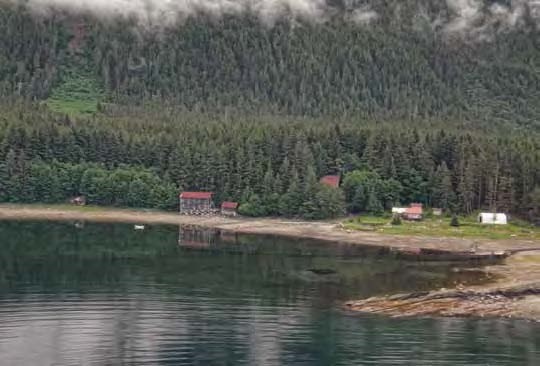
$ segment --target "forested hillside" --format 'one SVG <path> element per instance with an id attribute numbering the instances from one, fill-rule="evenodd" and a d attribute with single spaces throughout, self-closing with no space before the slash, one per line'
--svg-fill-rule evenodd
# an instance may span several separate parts
<path id="1" fill-rule="evenodd" d="M 524 18 L 522 28 L 505 32 L 490 28 L 481 40 L 469 39 L 467 34 L 436 31 L 432 18 L 449 12 L 445 0 L 425 1 L 402 1 L 378 1 L 380 17 L 373 24 L 363 25 L 337 18 L 324 22 L 278 20 L 271 26 L 265 26 L 256 17 L 246 14 L 216 18 L 203 15 L 192 17 L 180 24 L 156 31 L 136 27 L 134 20 L 99 21 L 89 15 L 71 15 L 60 10 L 48 16 L 32 16 L 28 9 L 3 6 L 0 15 L 0 46 L 3 51 L 0 61 L 0 92 L 4 95 L 18 94 L 28 98 L 47 99 L 72 78 L 94 78 L 111 102 L 134 103 L 154 99 L 167 100 L 191 109 L 220 111 L 227 106 L 252 111 L 280 112 L 297 115 L 351 115 L 364 117 L 412 119 L 426 117 L 472 120 L 488 124 L 502 121 L 537 128 L 540 112 L 540 29 L 533 18 Z M 423 16 L 418 15 L 418 4 L 425 4 Z M 399 17 L 394 13 L 400 3 Z"/>
<path id="2" fill-rule="evenodd" d="M 33 11 L 22 2 L 0 0 L 0 144 L 0 201 L 60 202 L 73 195 L 86 194 L 92 203 L 129 206 L 175 208 L 178 189 L 213 190 L 217 198 L 244 201 L 246 213 L 256 215 L 284 215 L 316 218 L 341 214 L 344 203 L 350 210 L 379 212 L 395 203 L 417 201 L 466 213 L 478 208 L 505 210 L 523 214 L 540 205 L 540 24 L 534 3 L 526 1 L 514 24 L 508 20 L 517 10 L 508 6 L 508 19 L 493 4 L 509 2 L 485 1 L 485 15 L 460 23 L 450 1 L 333 1 L 324 18 L 277 17 L 269 24 L 250 11 L 215 16 L 203 12 L 163 26 L 142 25 L 138 17 L 97 18 L 95 14 L 57 8 L 46 13 Z M 345 197 L 317 184 L 318 177 L 330 173 L 345 176 Z"/>

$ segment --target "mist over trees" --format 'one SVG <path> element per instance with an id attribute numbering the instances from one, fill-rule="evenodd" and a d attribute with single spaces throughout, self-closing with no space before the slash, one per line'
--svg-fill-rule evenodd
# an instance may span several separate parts
<path id="1" fill-rule="evenodd" d="M 344 210 L 379 212 L 397 203 L 419 202 L 467 214 L 478 208 L 495 209 L 524 214 L 534 207 L 540 181 L 540 31 L 534 13 L 525 11 L 511 27 L 506 17 L 478 16 L 474 22 L 460 23 L 446 1 L 401 1 L 399 13 L 394 12 L 397 1 L 374 2 L 370 24 L 344 21 L 344 15 L 326 17 L 323 22 L 279 17 L 269 27 L 254 14 L 199 15 L 155 31 L 139 26 L 139 20 L 123 17 L 113 21 L 95 19 L 91 14 L 60 11 L 37 16 L 27 8 L 0 2 L 0 202 L 61 202 L 74 195 L 83 194 L 94 204 L 175 209 L 178 190 L 212 190 L 217 200 L 240 200 L 245 214 L 300 216 L 316 219 L 343 214 Z M 318 184 L 318 179 L 324 174 L 342 174 L 343 193 Z M 518 10 L 506 7 L 508 15 Z M 437 24 L 438 14 L 446 20 Z"/>
<path id="2" fill-rule="evenodd" d="M 485 36 L 470 42 L 470 37 L 480 32 L 464 21 L 450 33 L 444 30 L 458 20 L 447 15 L 448 20 L 437 28 L 436 17 L 451 13 L 445 0 L 426 2 L 421 13 L 415 1 L 401 2 L 399 16 L 395 15 L 396 1 L 389 1 L 387 7 L 379 10 L 377 23 L 365 26 L 339 19 L 321 23 L 280 18 L 270 27 L 263 25 L 257 17 L 247 14 L 217 18 L 203 15 L 188 18 L 177 26 L 154 31 L 138 28 L 136 20 L 99 21 L 89 15 L 72 15 L 60 12 L 47 16 L 33 16 L 28 9 L 3 6 L 0 15 L 0 45 L 4 52 L 0 60 L 0 95 L 20 95 L 30 99 L 48 99 L 66 82 L 95 79 L 107 102 L 129 104 L 157 100 L 184 106 L 189 109 L 220 112 L 227 108 L 240 109 L 250 113 L 266 112 L 316 116 L 324 115 L 406 119 L 431 118 L 472 121 L 489 124 L 511 123 L 538 129 L 539 65 L 540 24 L 531 16 L 523 15 L 516 30 L 509 32 L 502 21 L 498 29 L 484 25 Z"/>

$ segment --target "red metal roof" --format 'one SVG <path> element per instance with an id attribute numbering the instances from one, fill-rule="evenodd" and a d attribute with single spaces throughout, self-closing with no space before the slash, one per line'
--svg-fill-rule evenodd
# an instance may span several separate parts
<path id="1" fill-rule="evenodd" d="M 212 192 L 183 192 L 180 194 L 180 198 L 185 199 L 211 199 L 213 194 Z"/>
<path id="2" fill-rule="evenodd" d="M 340 176 L 336 175 L 328 175 L 326 176 L 325 176 L 320 179 L 320 183 L 336 188 L 338 188 L 340 183 Z"/>
<path id="3" fill-rule="evenodd" d="M 419 215 L 421 215 L 423 212 L 423 210 L 421 206 L 412 206 L 406 209 L 406 214 Z"/>
<path id="4" fill-rule="evenodd" d="M 224 209 L 237 209 L 238 207 L 238 203 L 236 202 L 232 202 L 227 201 L 223 202 L 221 206 L 223 210 Z"/>

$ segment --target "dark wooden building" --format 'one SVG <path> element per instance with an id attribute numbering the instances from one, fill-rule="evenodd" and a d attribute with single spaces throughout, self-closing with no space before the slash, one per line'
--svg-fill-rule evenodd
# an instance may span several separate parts
<path id="1" fill-rule="evenodd" d="M 180 194 L 180 213 L 188 215 L 196 215 L 211 214 L 215 212 L 214 207 L 212 199 L 213 193 L 211 192 L 184 192 Z"/>

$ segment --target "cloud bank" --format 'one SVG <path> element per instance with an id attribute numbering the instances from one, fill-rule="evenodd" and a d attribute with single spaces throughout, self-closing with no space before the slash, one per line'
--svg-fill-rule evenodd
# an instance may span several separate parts
<path id="1" fill-rule="evenodd" d="M 93 14 L 103 19 L 114 19 L 120 17 L 136 19 L 142 25 L 163 27 L 199 14 L 203 14 L 219 17 L 225 15 L 241 14 L 247 12 L 254 14 L 267 24 L 272 24 L 281 17 L 306 19 L 322 23 L 342 12 L 339 19 L 363 26 L 370 25 L 381 18 L 399 15 L 401 6 L 399 1 L 382 6 L 380 1 L 370 0 L 3 0 L 25 5 L 38 14 L 47 14 L 59 9 L 70 12 Z M 501 0 L 497 1 L 477 0 L 439 0 L 446 3 L 447 11 L 444 15 L 438 14 L 430 14 L 432 28 L 442 30 L 444 34 L 465 36 L 470 39 L 488 39 L 497 33 L 523 27 L 526 19 L 532 19 L 540 30 L 540 0 Z M 417 18 L 429 18 L 419 1 L 417 7 Z M 383 6 L 392 6 L 397 9 L 385 10 Z"/>
<path id="2" fill-rule="evenodd" d="M 43 14 L 59 9 L 75 13 L 89 13 L 104 18 L 129 17 L 138 19 L 142 24 L 155 25 L 166 25 L 200 14 L 219 16 L 244 13 L 249 11 L 255 14 L 265 21 L 270 22 L 282 16 L 287 16 L 310 19 L 323 19 L 329 10 L 326 0 L 10 0 L 13 2 L 24 3 L 35 12 Z"/>
<path id="3" fill-rule="evenodd" d="M 451 17 L 444 27 L 444 31 L 448 34 L 454 34 L 465 35 L 471 38 L 476 38 L 480 40 L 492 38 L 495 34 L 524 26 L 526 19 L 530 19 L 538 26 L 540 26 L 540 0 L 513 0 L 505 2 L 488 2 L 481 0 L 446 0 L 447 5 L 451 13 Z"/>

